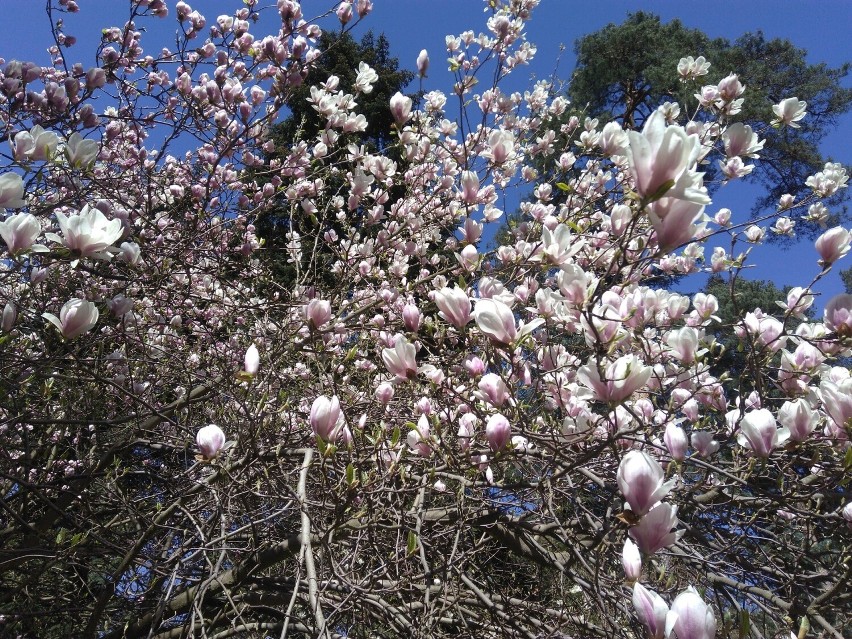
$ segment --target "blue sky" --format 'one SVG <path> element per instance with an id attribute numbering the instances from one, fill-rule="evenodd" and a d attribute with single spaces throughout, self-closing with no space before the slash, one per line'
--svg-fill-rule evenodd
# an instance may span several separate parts
<path id="1" fill-rule="evenodd" d="M 665 22 L 678 17 L 686 26 L 701 29 L 712 37 L 724 37 L 731 40 L 748 31 L 763 30 L 768 37 L 784 37 L 808 51 L 808 61 L 835 67 L 852 58 L 849 35 L 852 28 L 852 5 L 846 0 L 806 0 L 795 2 L 784 0 L 718 0 L 714 3 L 666 0 L 647 2 L 616 0 L 596 2 L 565 0 L 542 0 L 528 27 L 528 38 L 538 46 L 537 58 L 529 68 L 518 71 L 508 89 L 522 90 L 531 84 L 533 78 L 550 77 L 558 59 L 560 77 L 568 78 L 574 66 L 573 41 L 612 22 L 621 23 L 629 12 L 641 9 L 656 12 Z M 368 29 L 387 34 L 393 52 L 407 68 L 413 68 L 416 56 L 423 47 L 430 51 L 432 66 L 423 88 L 448 90 L 452 79 L 445 66 L 444 35 L 470 29 L 478 31 L 484 27 L 483 3 L 479 0 L 374 0 L 375 10 L 353 33 L 357 37 Z M 46 65 L 50 34 L 42 0 L 1 0 L 6 18 L 0 25 L 0 57 L 26 59 Z M 95 44 L 103 27 L 122 25 L 128 16 L 127 3 L 122 0 L 78 0 L 82 12 L 67 17 L 67 32 L 78 37 L 79 44 L 67 51 L 68 60 L 94 65 Z M 777 284 L 804 285 L 819 272 L 816 251 L 804 240 L 785 252 L 775 247 L 758 247 L 753 254 L 760 266 L 748 272 L 749 279 L 770 279 Z M 719 191 L 709 209 L 711 214 L 723 206 L 733 209 L 735 221 L 744 220 L 751 206 L 748 186 L 732 184 Z M 852 167 L 852 116 L 847 115 L 834 135 L 823 144 L 823 154 Z M 170 46 L 175 38 L 174 1 L 168 0 L 172 13 L 166 20 L 146 21 L 151 45 Z M 242 4 L 233 0 L 198 0 L 188 3 L 208 16 L 208 25 L 219 13 L 229 13 Z M 832 273 L 815 288 L 824 295 L 819 305 L 843 288 L 837 272 Z M 329 5 L 325 0 L 303 0 L 303 10 L 307 18 Z M 838 263 L 839 269 L 852 266 L 852 256 Z M 337 28 L 336 20 L 326 20 L 325 28 Z M 685 285 L 696 290 L 701 282 Z M 275 2 L 261 0 L 261 5 Z"/>

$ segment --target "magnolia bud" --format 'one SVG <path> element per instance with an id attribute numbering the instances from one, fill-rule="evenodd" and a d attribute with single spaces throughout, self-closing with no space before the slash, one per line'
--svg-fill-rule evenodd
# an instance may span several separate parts
<path id="1" fill-rule="evenodd" d="M 206 459 L 211 459 L 216 457 L 226 441 L 224 433 L 220 427 L 214 424 L 211 424 L 200 429 L 197 434 L 196 438 L 196 442 L 201 453 Z"/>

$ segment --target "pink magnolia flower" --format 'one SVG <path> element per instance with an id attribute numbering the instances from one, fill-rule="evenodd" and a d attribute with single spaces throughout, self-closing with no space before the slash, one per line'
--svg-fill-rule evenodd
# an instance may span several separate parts
<path id="1" fill-rule="evenodd" d="M 486 424 L 485 435 L 491 449 L 496 452 L 503 449 L 511 439 L 511 425 L 506 417 L 499 413 L 494 415 L 490 416 Z"/>
<path id="2" fill-rule="evenodd" d="M 671 611 L 676 617 L 673 628 L 678 639 L 714 639 L 716 631 L 716 620 L 711 608 L 700 597 L 693 587 L 689 587 L 686 591 L 678 595 L 672 604 Z"/>
<path id="3" fill-rule="evenodd" d="M 24 186 L 22 178 L 18 174 L 12 173 L 6 173 L 0 176 L 0 209 L 5 208 L 20 208 L 27 205 L 23 198 L 24 194 Z"/>
<path id="4" fill-rule="evenodd" d="M 638 581 L 634 584 L 632 600 L 638 619 L 647 629 L 651 639 L 668 639 L 671 635 L 676 616 L 671 614 L 668 606 L 662 598 L 656 592 L 646 589 Z"/>
<path id="5" fill-rule="evenodd" d="M 670 198 L 683 199 L 701 205 L 711 203 L 702 184 L 702 176 L 692 170 L 698 157 L 700 146 L 697 136 L 687 134 L 682 127 L 676 125 L 666 126 L 664 113 L 658 109 L 647 119 L 641 133 L 628 130 L 629 145 L 626 151 L 631 174 L 634 180 L 636 190 L 643 200 L 648 201 L 658 199 L 664 195 Z"/>
<path id="6" fill-rule="evenodd" d="M 617 472 L 617 482 L 620 491 L 629 505 L 630 510 L 637 516 L 645 515 L 670 492 L 676 483 L 674 479 L 664 482 L 665 474 L 663 469 L 659 463 L 644 451 L 631 450 L 622 459 Z"/>
<path id="7" fill-rule="evenodd" d="M 642 564 L 641 556 L 638 548 L 632 540 L 626 538 L 623 548 L 621 560 L 626 579 L 630 582 L 636 582 L 639 578 L 641 574 Z"/>
<path id="8" fill-rule="evenodd" d="M 15 305 L 12 301 L 8 301 L 5 305 L 2 312 L 2 319 L 0 322 L 0 330 L 5 333 L 11 333 L 17 318 L 17 309 Z"/>
<path id="9" fill-rule="evenodd" d="M 0 222 L 0 236 L 6 244 L 8 252 L 13 255 L 30 249 L 41 232 L 41 225 L 36 217 L 28 213 L 17 213 Z"/>
<path id="10" fill-rule="evenodd" d="M 426 77 L 427 72 L 430 62 L 428 53 L 426 49 L 422 49 L 417 57 L 416 62 L 416 66 L 418 73 L 419 77 L 423 78 Z"/>
<path id="11" fill-rule="evenodd" d="M 478 398 L 496 407 L 502 406 L 510 397 L 508 387 L 500 376 L 494 373 L 488 373 L 483 376 L 478 384 L 478 390 L 475 394 Z"/>
<path id="12" fill-rule="evenodd" d="M 336 440 L 343 424 L 343 416 L 341 411 L 338 397 L 335 395 L 330 398 L 324 395 L 318 397 L 313 401 L 309 418 L 309 422 L 314 433 L 326 442 L 331 442 Z"/>
<path id="13" fill-rule="evenodd" d="M 395 335 L 394 347 L 382 349 L 382 359 L 389 372 L 396 376 L 399 379 L 405 380 L 410 379 L 416 376 L 418 368 L 416 361 L 416 347 L 400 334 Z"/>
<path id="14" fill-rule="evenodd" d="M 420 327 L 422 319 L 422 315 L 418 307 L 413 304 L 406 304 L 402 312 L 403 321 L 407 330 L 416 333 Z"/>
<path id="15" fill-rule="evenodd" d="M 462 201 L 466 204 L 472 205 L 477 203 L 480 183 L 477 175 L 475 171 L 463 171 L 460 178 Z"/>
<path id="16" fill-rule="evenodd" d="M 843 293 L 835 296 L 826 304 L 824 311 L 824 323 L 829 330 L 836 332 L 842 336 L 847 336 L 852 335 L 852 295 Z"/>
<path id="17" fill-rule="evenodd" d="M 90 166 L 96 160 L 100 150 L 100 144 L 95 140 L 87 139 L 83 138 L 80 134 L 75 132 L 68 138 L 65 149 L 65 153 L 70 165 L 74 168 L 84 168 Z"/>
<path id="18" fill-rule="evenodd" d="M 392 384 L 388 382 L 383 382 L 378 385 L 374 393 L 375 398 L 383 405 L 387 405 L 394 398 L 395 390 Z"/>
<path id="19" fill-rule="evenodd" d="M 759 409 L 746 413 L 740 423 L 740 430 L 737 437 L 738 443 L 752 451 L 754 455 L 765 458 L 770 456 L 774 449 L 791 437 L 789 430 L 783 427 L 779 429 L 772 413 L 766 409 Z"/>
<path id="20" fill-rule="evenodd" d="M 453 288 L 445 287 L 435 292 L 434 300 L 439 310 L 439 315 L 453 326 L 460 329 L 470 322 L 471 318 L 471 302 L 465 291 L 460 288 Z"/>
<path id="21" fill-rule="evenodd" d="M 625 400 L 634 392 L 646 384 L 650 378 L 653 371 L 652 367 L 645 365 L 635 354 L 620 356 L 616 361 L 608 363 L 602 371 L 592 356 L 588 363 L 577 370 L 577 379 L 582 385 L 591 390 L 595 399 L 606 402 L 619 403 Z"/>
<path id="22" fill-rule="evenodd" d="M 693 201 L 671 197 L 664 197 L 650 204 L 646 209 L 647 214 L 652 226 L 656 232 L 657 242 L 661 249 L 667 251 L 694 240 L 704 228 L 704 224 L 696 225 L 695 223 L 702 215 L 705 206 Z"/>
<path id="23" fill-rule="evenodd" d="M 660 502 L 644 515 L 638 524 L 630 528 L 629 533 L 630 537 L 634 539 L 641 551 L 646 555 L 650 555 L 677 542 L 685 531 L 672 532 L 672 529 L 676 527 L 679 522 L 676 516 L 677 507 L 666 503 Z"/>
<path id="24" fill-rule="evenodd" d="M 50 313 L 42 313 L 43 317 L 57 327 L 64 338 L 70 340 L 80 336 L 91 330 L 97 322 L 100 313 L 94 303 L 77 298 L 73 298 L 63 305 L 58 318 Z"/>
<path id="25" fill-rule="evenodd" d="M 688 440 L 684 429 L 671 422 L 667 424 L 664 436 L 664 442 L 672 458 L 678 461 L 683 461 L 686 457 L 688 446 Z"/>
<path id="26" fill-rule="evenodd" d="M 101 210 L 87 204 L 76 214 L 68 216 L 61 212 L 55 213 L 62 234 L 62 238 L 53 233 L 49 233 L 45 236 L 54 241 L 60 241 L 69 249 L 80 257 L 92 257 L 100 259 L 111 260 L 113 253 L 117 251 L 112 245 L 120 238 L 123 232 L 123 227 L 121 219 L 108 220 Z"/>
<path id="27" fill-rule="evenodd" d="M 787 125 L 793 128 L 800 128 L 799 122 L 806 114 L 807 102 L 799 100 L 797 97 L 791 97 L 780 101 L 780 102 L 772 107 L 774 113 L 776 117 L 770 124 L 777 126 Z"/>
<path id="28" fill-rule="evenodd" d="M 807 440 L 815 428 L 819 420 L 819 414 L 815 412 L 804 398 L 799 398 L 793 401 L 786 401 L 778 411 L 778 420 L 790 433 L 790 440 L 799 442 Z"/>
<path id="29" fill-rule="evenodd" d="M 400 125 L 404 124 L 410 117 L 412 106 L 412 99 L 398 91 L 390 98 L 390 109 L 396 123 Z"/>
<path id="30" fill-rule="evenodd" d="M 852 237 L 848 231 L 842 227 L 838 226 L 828 230 L 819 237 L 815 242 L 815 246 L 820 256 L 820 264 L 826 266 L 830 265 L 842 258 L 850 251 L 850 241 Z"/>
<path id="31" fill-rule="evenodd" d="M 207 459 L 212 459 L 216 457 L 225 443 L 225 435 L 221 428 L 213 423 L 200 429 L 196 436 L 196 443 L 202 455 Z"/>
<path id="32" fill-rule="evenodd" d="M 13 145 L 13 153 L 16 160 L 21 161 L 44 161 L 50 159 L 56 151 L 60 138 L 55 132 L 45 130 L 37 124 L 28 131 L 22 131 L 15 135 Z"/>
<path id="33" fill-rule="evenodd" d="M 430 445 L 431 435 L 431 430 L 427 416 L 424 414 L 419 418 L 415 428 L 408 433 L 407 438 L 407 442 L 410 449 L 414 452 L 423 457 L 427 457 L 431 455 L 432 449 Z"/>
<path id="34" fill-rule="evenodd" d="M 305 317 L 309 325 L 312 329 L 316 329 L 322 327 L 330 320 L 332 315 L 330 301 L 319 299 L 311 299 L 304 308 Z"/>
<path id="35" fill-rule="evenodd" d="M 517 336 L 517 330 L 514 316 L 510 307 L 496 299 L 479 299 L 473 314 L 478 328 L 496 342 L 503 344 L 511 344 Z"/>

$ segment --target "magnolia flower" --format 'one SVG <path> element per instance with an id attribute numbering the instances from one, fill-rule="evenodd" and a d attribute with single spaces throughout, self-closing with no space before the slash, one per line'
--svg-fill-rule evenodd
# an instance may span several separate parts
<path id="1" fill-rule="evenodd" d="M 824 311 L 824 322 L 827 328 L 843 336 L 847 336 L 852 335 L 852 295 L 848 294 L 840 294 L 833 297 L 826 305 Z"/>
<path id="2" fill-rule="evenodd" d="M 842 258 L 849 252 L 852 236 L 844 227 L 837 226 L 823 233 L 815 242 L 815 246 L 820 256 L 820 264 L 824 266 L 830 265 Z"/>
<path id="3" fill-rule="evenodd" d="M 331 318 L 331 306 L 329 301 L 318 299 L 311 299 L 304 308 L 305 317 L 310 327 L 314 329 L 321 327 L 327 323 Z"/>
<path id="4" fill-rule="evenodd" d="M 390 109 L 396 123 L 401 125 L 405 123 L 410 117 L 412 106 L 412 100 L 398 91 L 390 98 Z"/>
<path id="5" fill-rule="evenodd" d="M 617 472 L 617 482 L 620 491 L 629 505 L 630 510 L 637 516 L 646 514 L 669 493 L 676 483 L 674 479 L 664 483 L 664 471 L 658 462 L 645 452 L 637 450 L 631 450 L 622 459 Z"/>
<path id="6" fill-rule="evenodd" d="M 63 238 L 53 233 L 45 234 L 50 239 L 62 243 L 79 257 L 94 257 L 100 259 L 111 260 L 113 252 L 118 250 L 111 246 L 123 233 L 122 221 L 118 219 L 108 220 L 100 210 L 87 204 L 80 212 L 74 215 L 68 216 L 60 212 L 55 213 Z"/>
<path id="7" fill-rule="evenodd" d="M 313 433 L 326 442 L 331 442 L 337 439 L 343 424 L 343 418 L 338 397 L 335 395 L 330 398 L 324 395 L 318 397 L 313 401 L 310 412 L 309 421 Z"/>
<path id="8" fill-rule="evenodd" d="M 716 631 L 716 619 L 710 607 L 703 600 L 691 585 L 687 590 L 676 597 L 671 607 L 671 613 L 676 616 L 673 628 L 678 639 L 714 639 Z"/>
<path id="9" fill-rule="evenodd" d="M 0 176 L 0 209 L 5 208 L 20 208 L 27 205 L 23 198 L 24 192 L 24 186 L 22 178 L 18 175 L 14 173 L 6 173 Z"/>
<path id="10" fill-rule="evenodd" d="M 502 406 L 510 397 L 508 387 L 500 376 L 494 373 L 488 373 L 483 376 L 478 384 L 478 392 L 474 393 L 478 398 L 496 407 Z"/>
<path id="11" fill-rule="evenodd" d="M 225 443 L 225 435 L 221 428 L 213 423 L 200 429 L 196 436 L 196 443 L 202 455 L 207 459 L 212 459 L 216 457 Z"/>
<path id="12" fill-rule="evenodd" d="M 373 84 L 378 81 L 378 73 L 363 61 L 359 63 L 357 76 L 353 87 L 356 91 L 367 94 L 371 93 L 373 89 Z"/>
<path id="13" fill-rule="evenodd" d="M 514 316 L 510 307 L 496 299 L 479 299 L 473 314 L 478 328 L 493 340 L 501 344 L 508 345 L 523 338 L 545 322 L 542 318 L 537 318 L 526 324 L 522 323 L 520 328 L 516 328 Z"/>
<path id="14" fill-rule="evenodd" d="M 629 533 L 630 537 L 634 539 L 641 551 L 646 555 L 650 555 L 677 542 L 685 531 L 672 532 L 679 522 L 676 516 L 677 507 L 666 503 L 660 502 L 644 515 L 638 524 L 630 528 Z"/>
<path id="15" fill-rule="evenodd" d="M 639 578 L 641 574 L 642 562 L 639 550 L 635 543 L 631 539 L 626 539 L 623 548 L 621 560 L 626 579 L 630 582 L 636 582 Z"/>
<path id="16" fill-rule="evenodd" d="M 664 436 L 664 442 L 671 456 L 677 461 L 683 461 L 686 457 L 688 446 L 688 440 L 684 429 L 671 422 L 667 424 Z"/>
<path id="17" fill-rule="evenodd" d="M 471 301 L 463 289 L 445 287 L 435 292 L 434 300 L 439 310 L 439 315 L 453 326 L 460 329 L 470 322 L 471 318 Z"/>
<path id="18" fill-rule="evenodd" d="M 792 97 L 783 100 L 771 108 L 777 117 L 770 123 L 774 126 L 788 125 L 793 128 L 800 128 L 800 125 L 796 123 L 805 117 L 806 113 L 807 102 L 801 101 L 796 97 Z"/>
<path id="19" fill-rule="evenodd" d="M 664 114 L 658 109 L 647 120 L 641 133 L 628 130 L 629 145 L 626 151 L 631 174 L 634 180 L 636 190 L 643 200 L 652 201 L 665 195 L 671 198 L 687 200 L 699 204 L 709 204 L 710 200 L 702 184 L 702 175 L 692 171 L 700 151 L 700 144 L 697 136 L 687 134 L 683 128 L 677 125 L 666 126 Z"/>
<path id="20" fill-rule="evenodd" d="M 16 160 L 21 161 L 44 161 L 50 159 L 55 152 L 60 139 L 58 135 L 51 131 L 45 131 L 41 126 L 37 125 L 28 131 L 22 131 L 15 135 L 13 143 L 13 154 Z"/>
<path id="21" fill-rule="evenodd" d="M 799 398 L 793 401 L 786 401 L 778 411 L 778 420 L 790 433 L 790 440 L 799 442 L 805 441 L 810 435 L 815 428 L 819 420 L 819 415 L 815 412 L 804 398 Z"/>
<path id="22" fill-rule="evenodd" d="M 506 417 L 499 413 L 489 417 L 486 426 L 485 432 L 486 438 L 492 451 L 498 451 L 503 449 L 511 439 L 511 425 Z"/>
<path id="23" fill-rule="evenodd" d="M 718 441 L 713 438 L 713 433 L 706 431 L 693 431 L 691 435 L 690 442 L 692 446 L 698 453 L 701 457 L 709 457 L 718 452 L 720 445 Z"/>
<path id="24" fill-rule="evenodd" d="M 418 367 L 416 361 L 416 349 L 414 344 L 410 343 L 402 334 L 396 334 L 393 348 L 386 348 L 382 350 L 382 359 L 389 372 L 393 374 L 399 379 L 405 380 L 413 378 L 417 373 Z"/>
<path id="25" fill-rule="evenodd" d="M 648 630 L 651 639 L 668 639 L 671 635 L 676 617 L 671 613 L 667 604 L 656 592 L 646 589 L 638 581 L 634 584 L 632 600 L 635 610 L 640 621 Z"/>
<path id="26" fill-rule="evenodd" d="M 693 201 L 671 197 L 664 197 L 650 204 L 646 209 L 650 222 L 656 233 L 658 246 L 665 252 L 694 240 L 703 229 L 705 225 L 696 225 L 704 210 L 704 206 Z"/>
<path id="27" fill-rule="evenodd" d="M 428 53 L 426 49 L 422 49 L 417 57 L 416 62 L 416 66 L 418 73 L 419 77 L 424 78 L 428 70 L 430 60 Z"/>
<path id="28" fill-rule="evenodd" d="M 752 451 L 754 455 L 765 458 L 770 456 L 773 450 L 791 437 L 788 428 L 777 428 L 776 420 L 768 409 L 759 409 L 746 413 L 740 424 L 740 431 L 737 437 L 738 443 Z"/>
<path id="29" fill-rule="evenodd" d="M 414 429 L 409 432 L 407 436 L 407 444 L 412 451 L 423 457 L 427 457 L 431 454 L 432 450 L 429 444 L 431 437 L 431 430 L 427 416 L 424 414 L 420 416 Z"/>
<path id="30" fill-rule="evenodd" d="M 5 305 L 2 312 L 2 321 L 0 321 L 0 330 L 5 333 L 10 333 L 14 326 L 17 316 L 17 310 L 15 305 L 12 301 L 8 301 Z"/>
<path id="31" fill-rule="evenodd" d="M 260 361 L 259 352 L 255 344 L 251 344 L 244 356 L 244 370 L 251 375 L 256 375 L 259 369 Z"/>
<path id="32" fill-rule="evenodd" d="M 65 339 L 72 340 L 91 330 L 96 325 L 100 313 L 94 303 L 77 298 L 73 298 L 63 305 L 58 318 L 50 313 L 43 313 L 42 316 L 56 327 Z"/>
<path id="33" fill-rule="evenodd" d="M 0 222 L 0 235 L 5 243 L 10 254 L 15 255 L 31 248 L 41 231 L 41 225 L 36 217 L 28 213 L 17 213 Z"/>
<path id="34" fill-rule="evenodd" d="M 65 153 L 68 159 L 70 165 L 74 168 L 84 168 L 90 166 L 97 158 L 99 151 L 99 143 L 94 140 L 84 138 L 75 132 L 68 138 L 65 149 Z"/>
<path id="35" fill-rule="evenodd" d="M 646 365 L 635 355 L 631 354 L 622 356 L 615 361 L 607 364 L 603 370 L 598 365 L 594 357 L 590 358 L 587 364 L 579 368 L 577 372 L 577 379 L 582 385 L 591 390 L 595 399 L 606 402 L 620 403 L 626 399 L 634 392 L 646 384 L 650 378 L 653 371 L 652 367 Z"/>

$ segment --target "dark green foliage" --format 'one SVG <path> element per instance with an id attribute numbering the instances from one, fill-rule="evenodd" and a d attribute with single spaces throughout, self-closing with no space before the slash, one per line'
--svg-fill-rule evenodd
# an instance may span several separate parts
<path id="1" fill-rule="evenodd" d="M 357 95 L 357 112 L 365 115 L 368 125 L 365 132 L 343 134 L 337 145 L 343 149 L 349 143 L 364 147 L 366 151 L 386 155 L 399 164 L 403 161 L 393 146 L 396 134 L 394 120 L 389 107 L 390 98 L 397 92 L 402 92 L 415 76 L 413 72 L 400 68 L 398 59 L 390 55 L 390 45 L 384 34 L 376 38 L 370 31 L 357 43 L 348 32 L 323 32 L 318 45 L 322 52 L 303 84 L 292 91 L 285 103 L 291 114 L 273 128 L 272 136 L 276 149 L 271 157 L 286 157 L 293 145 L 302 141 L 312 144 L 326 124 L 308 100 L 311 87 L 325 83 L 332 74 L 339 78 L 339 91 L 352 94 L 360 61 L 376 70 L 378 77 L 370 93 Z M 301 271 L 306 274 L 302 281 L 317 284 L 338 285 L 329 269 L 336 257 L 323 240 L 322 234 L 329 229 L 343 233 L 343 226 L 360 227 L 364 212 L 359 209 L 352 211 L 343 225 L 338 221 L 319 215 L 308 215 L 282 198 L 280 205 L 256 221 L 257 234 L 264 240 L 267 254 L 274 263 L 277 283 L 288 290 L 296 281 L 296 265 L 287 262 L 286 233 L 293 230 L 299 233 L 306 247 Z M 336 195 L 346 197 L 345 180 L 340 176 L 336 181 L 327 179 L 324 191 L 328 199 Z M 391 190 L 391 198 L 399 194 Z"/>
<path id="2" fill-rule="evenodd" d="M 711 372 L 718 377 L 727 372 L 732 378 L 740 377 L 744 385 L 750 390 L 749 381 L 753 376 L 749 374 L 750 359 L 754 354 L 748 344 L 741 343 L 734 331 L 734 327 L 740 323 L 745 314 L 759 308 L 767 315 L 771 315 L 784 322 L 788 333 L 792 333 L 801 321 L 791 317 L 785 317 L 786 311 L 775 302 L 786 300 L 788 287 L 779 290 L 771 281 L 749 280 L 738 277 L 729 280 L 717 275 L 712 275 L 704 288 L 703 292 L 714 295 L 719 303 L 718 315 L 720 322 L 714 322 L 707 331 L 714 332 L 717 340 L 724 348 L 722 355 L 713 358 L 711 362 Z"/>
<path id="3" fill-rule="evenodd" d="M 826 160 L 819 151 L 819 142 L 836 126 L 838 118 L 852 108 L 852 90 L 841 85 L 851 69 L 848 63 L 836 68 L 806 62 L 806 51 L 783 39 L 767 40 L 761 32 L 745 34 L 732 43 L 724 39 L 711 39 L 699 30 L 687 28 L 678 19 L 665 24 L 655 15 L 637 11 L 621 25 L 610 24 L 597 32 L 581 38 L 576 44 L 577 64 L 568 93 L 576 108 L 581 109 L 588 104 L 588 113 L 604 120 L 615 119 L 631 127 L 639 127 L 658 105 L 666 101 L 694 105 L 693 94 L 704 84 L 714 84 L 735 70 L 745 87 L 743 111 L 735 118 L 749 125 L 767 141 L 752 174 L 746 178 L 765 187 L 764 195 L 754 204 L 753 213 L 774 209 L 779 197 L 789 192 L 799 199 L 809 192 L 804 180 L 821 169 Z M 772 106 L 785 98 L 794 96 L 806 101 L 808 114 L 799 128 L 774 129 L 769 124 L 773 118 Z M 709 74 L 695 82 L 680 83 L 675 72 L 679 58 L 702 55 L 713 64 Z M 717 168 L 712 163 L 706 167 L 708 181 L 719 179 Z"/>
<path id="4" fill-rule="evenodd" d="M 412 71 L 400 69 L 398 59 L 390 55 L 390 45 L 383 33 L 375 38 L 371 30 L 357 43 L 348 32 L 323 32 L 318 45 L 322 53 L 311 70 L 305 83 L 292 92 L 286 103 L 291 115 L 274 128 L 273 138 L 279 147 L 287 147 L 297 140 L 310 140 L 323 130 L 324 124 L 316 111 L 307 100 L 310 95 L 310 87 L 320 85 L 333 75 L 340 79 L 340 91 L 351 93 L 356 79 L 359 62 L 365 62 L 377 72 L 378 78 L 371 93 L 357 96 L 358 111 L 366 117 L 368 124 L 367 130 L 357 136 L 362 144 L 367 143 L 375 150 L 382 150 L 392 143 L 392 133 L 395 124 L 389 107 L 390 98 L 398 91 L 402 91 L 416 77 Z"/>

